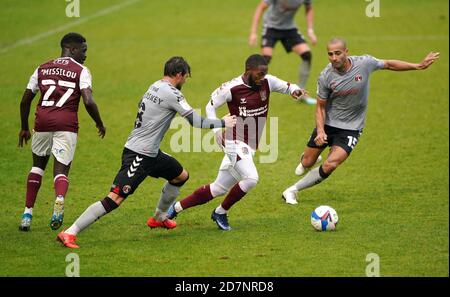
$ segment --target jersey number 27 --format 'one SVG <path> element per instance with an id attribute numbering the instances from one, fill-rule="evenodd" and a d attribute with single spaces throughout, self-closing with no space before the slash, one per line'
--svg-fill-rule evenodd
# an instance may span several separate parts
<path id="1" fill-rule="evenodd" d="M 59 79 L 57 83 L 53 80 L 47 79 L 46 80 L 42 80 L 42 85 L 49 85 L 49 87 L 45 93 L 41 104 L 43 106 L 53 106 L 56 102 L 52 100 L 48 100 L 58 85 L 59 86 L 65 87 L 68 89 L 67 90 L 61 97 L 57 102 L 55 106 L 57 107 L 61 107 L 68 99 L 72 94 L 73 93 L 76 86 L 77 85 L 73 82 L 65 81 L 64 80 L 60 80 Z"/>

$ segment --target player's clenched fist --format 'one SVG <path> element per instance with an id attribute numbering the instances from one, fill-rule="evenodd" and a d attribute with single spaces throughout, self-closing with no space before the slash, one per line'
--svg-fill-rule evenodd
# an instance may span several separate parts
<path id="1" fill-rule="evenodd" d="M 327 143 L 327 135 L 326 133 L 322 131 L 320 133 L 318 130 L 317 135 L 314 140 L 315 144 L 319 146 L 323 145 Z"/>

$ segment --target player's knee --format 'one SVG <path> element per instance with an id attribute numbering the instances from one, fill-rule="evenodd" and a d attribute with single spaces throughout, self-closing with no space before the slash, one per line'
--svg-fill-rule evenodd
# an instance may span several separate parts
<path id="1" fill-rule="evenodd" d="M 272 58 L 272 56 L 268 55 L 263 55 L 264 59 L 266 60 L 267 64 L 269 64 Z"/>
<path id="2" fill-rule="evenodd" d="M 256 186 L 258 182 L 258 178 L 257 177 L 253 177 L 251 178 L 245 178 L 239 182 L 239 186 L 241 187 L 242 191 L 246 192 L 246 193 L 248 192 Z"/>
<path id="3" fill-rule="evenodd" d="M 303 53 L 300 56 L 302 60 L 307 62 L 311 62 L 312 58 L 312 54 L 311 51 L 307 51 Z"/>
<path id="4" fill-rule="evenodd" d="M 321 167 L 324 173 L 329 175 L 330 174 L 339 166 L 339 162 L 335 161 L 332 161 L 326 160 Z"/>
<path id="5" fill-rule="evenodd" d="M 177 187 L 182 187 L 189 179 L 189 173 L 185 170 L 183 170 L 183 172 L 180 176 L 175 179 L 171 181 L 169 181 L 169 185 L 170 184 Z"/>
<path id="6" fill-rule="evenodd" d="M 170 184 L 174 186 L 180 187 L 184 185 L 188 180 L 189 178 L 189 172 L 188 174 L 187 170 L 183 169 L 182 173 L 177 177 L 176 178 L 169 181 Z"/>
<path id="7" fill-rule="evenodd" d="M 227 193 L 229 189 L 225 187 L 219 183 L 215 182 L 214 181 L 211 185 L 210 183 L 210 190 L 213 197 L 221 196 Z"/>
<path id="8" fill-rule="evenodd" d="M 102 200 L 101 201 L 102 204 L 107 213 L 108 213 L 119 207 L 119 206 L 123 200 L 123 199 L 113 199 L 107 196 Z"/>

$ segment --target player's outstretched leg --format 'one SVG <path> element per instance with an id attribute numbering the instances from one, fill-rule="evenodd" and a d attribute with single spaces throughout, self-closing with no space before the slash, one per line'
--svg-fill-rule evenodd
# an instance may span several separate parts
<path id="1" fill-rule="evenodd" d="M 301 179 L 297 183 L 290 187 L 285 190 L 282 195 L 283 199 L 285 199 L 286 203 L 294 205 L 298 204 L 297 199 L 298 199 L 297 194 L 299 191 L 313 186 L 318 184 L 328 177 L 329 175 L 324 172 L 321 165 L 309 172 Z"/>
<path id="2" fill-rule="evenodd" d="M 315 168 L 307 173 L 305 176 L 292 186 L 287 189 L 283 192 L 283 197 L 287 203 L 292 204 L 297 204 L 297 192 L 310 187 L 311 187 L 320 183 L 324 180 L 329 177 L 334 170 L 348 158 L 349 152 L 342 148 L 343 147 L 332 145 L 330 153 L 325 161 L 321 166 Z M 314 148 L 308 147 L 305 153 L 304 159 L 305 158 L 309 159 L 304 161 L 308 164 L 312 164 L 319 155 L 322 152 L 323 148 Z"/>
<path id="3" fill-rule="evenodd" d="M 56 240 L 61 242 L 65 246 L 69 248 L 76 248 L 80 247 L 76 243 L 76 238 L 77 234 L 85 229 L 106 214 L 117 208 L 120 205 L 124 198 L 118 196 L 114 193 L 110 193 L 110 195 L 115 195 L 116 202 L 108 196 L 102 200 L 96 202 L 89 206 L 71 226 L 66 230 L 64 230 L 58 234 Z"/>
<path id="4" fill-rule="evenodd" d="M 167 219 L 173 219 L 182 211 L 189 208 L 199 205 L 204 204 L 208 202 L 218 195 L 213 195 L 211 187 L 215 188 L 214 187 L 214 183 L 210 185 L 204 185 L 195 190 L 192 194 L 181 200 L 173 204 L 169 208 L 167 215 Z"/>
<path id="5" fill-rule="evenodd" d="M 332 146 L 331 151 L 324 163 L 320 166 L 315 168 L 307 173 L 305 176 L 292 186 L 288 188 L 284 191 L 282 196 L 288 204 L 297 204 L 297 193 L 302 190 L 311 187 L 320 183 L 325 179 L 342 163 L 346 160 L 349 154 L 346 150 L 338 146 Z M 314 161 L 318 156 L 323 149 L 324 148 L 314 148 L 308 147 L 305 152 L 304 158 L 303 163 L 306 161 L 307 164 L 313 164 Z"/>

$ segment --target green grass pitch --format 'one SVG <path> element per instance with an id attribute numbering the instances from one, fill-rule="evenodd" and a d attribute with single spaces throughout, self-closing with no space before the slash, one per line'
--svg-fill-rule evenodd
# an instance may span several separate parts
<path id="1" fill-rule="evenodd" d="M 426 71 L 402 72 L 377 71 L 372 75 L 367 122 L 363 135 L 351 157 L 325 182 L 301 193 L 299 206 L 289 206 L 280 199 L 283 189 L 297 180 L 293 172 L 301 152 L 314 126 L 314 107 L 297 103 L 279 94 L 272 94 L 269 116 L 278 118 L 278 158 L 276 163 L 257 164 L 260 180 L 259 185 L 229 211 L 232 232 L 220 232 L 208 216 L 222 198 L 182 213 L 177 219 L 179 226 L 173 230 L 151 230 L 144 224 L 155 208 L 163 181 L 148 178 L 119 209 L 104 217 L 78 236 L 81 276 L 365 276 L 367 255 L 374 252 L 380 256 L 380 276 L 448 276 L 449 195 L 448 26 L 448 0 L 410 0 L 380 1 L 380 17 L 370 18 L 364 15 L 368 2 L 360 0 L 332 1 L 314 1 L 315 29 L 319 42 L 313 49 L 313 68 L 307 88 L 314 95 L 316 78 L 327 63 L 325 42 L 333 36 L 346 37 L 351 54 L 370 54 L 381 59 L 401 59 L 418 63 L 429 51 L 439 51 L 442 57 Z M 192 76 L 182 90 L 191 105 L 203 110 L 211 92 L 222 83 L 240 74 L 246 57 L 260 50 L 246 45 L 252 16 L 259 0 L 125 1 L 81 1 L 81 17 L 76 19 L 65 16 L 67 2 L 58 0 L 32 1 L 2 0 L 0 12 L 0 176 L 1 193 L 0 222 L 0 276 L 65 276 L 67 250 L 55 241 L 56 233 L 48 227 L 54 199 L 50 161 L 36 204 L 31 232 L 21 233 L 17 228 L 24 205 L 26 175 L 31 167 L 30 143 L 23 149 L 17 148 L 20 125 L 19 102 L 31 74 L 40 63 L 59 56 L 59 39 L 69 31 L 81 32 L 87 38 L 89 49 L 86 63 L 93 75 L 94 95 L 108 131 L 104 140 L 97 138 L 95 126 L 81 103 L 79 141 L 70 174 L 70 188 L 67 196 L 64 228 L 68 227 L 89 205 L 105 196 L 119 167 L 122 148 L 134 122 L 138 102 L 149 85 L 162 76 L 163 64 L 171 55 L 183 55 L 192 66 Z M 180 198 L 189 194 L 199 186 L 214 181 L 222 157 L 221 153 L 178 152 L 173 154 L 190 173 L 191 179 L 182 189 Z M 292 54 L 287 55 L 278 43 L 268 72 L 296 83 L 300 58 Z M 334 206 L 341 220 L 336 232 L 314 232 L 309 221 L 310 211 L 322 204 Z M 171 129 L 161 147 L 170 153 L 170 138 L 176 131 Z M 295 16 L 299 27 L 305 28 L 304 8 Z M 29 121 L 31 126 L 34 119 L 32 111 Z M 125 3 L 116 9 L 107 9 Z"/>

